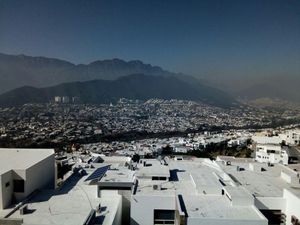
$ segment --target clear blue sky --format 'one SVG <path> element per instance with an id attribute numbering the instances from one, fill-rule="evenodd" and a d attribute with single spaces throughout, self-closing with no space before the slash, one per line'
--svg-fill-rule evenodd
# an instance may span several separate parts
<path id="1" fill-rule="evenodd" d="M 127 60 L 138 59 L 164 68 L 176 72 L 182 72 L 200 76 L 218 73 L 241 76 L 245 74 L 284 73 L 299 74 L 300 65 L 300 0 L 197 0 L 193 1 L 183 0 L 110 0 L 0 0 L 0 52 L 4 53 L 54 57 L 68 60 L 75 63 L 87 63 L 99 59 L 119 58 Z"/>

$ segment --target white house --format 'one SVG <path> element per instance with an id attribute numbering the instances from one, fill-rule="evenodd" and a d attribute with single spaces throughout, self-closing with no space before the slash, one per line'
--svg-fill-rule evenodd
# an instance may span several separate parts
<path id="1" fill-rule="evenodd" d="M 5 149 L 1 148 L 0 151 L 0 210 L 4 209 L 12 204 L 21 201 L 36 190 L 44 188 L 54 188 L 55 186 L 56 175 L 54 151 L 53 149 Z"/>
<path id="2" fill-rule="evenodd" d="M 181 225 L 185 224 L 190 225 L 259 225 L 267 225 L 268 221 L 259 210 L 255 208 L 253 196 L 243 187 L 236 187 L 231 178 L 224 173 L 218 164 L 207 159 L 197 159 L 193 160 L 169 160 L 164 167 L 168 169 L 169 175 L 166 174 L 167 170 L 163 169 L 160 163 L 156 163 L 152 160 L 146 161 L 146 167 L 142 164 L 139 165 L 137 174 L 138 182 L 131 198 L 131 225 L 155 225 L 166 224 Z M 152 174 L 145 171 L 145 167 L 151 169 L 156 172 Z M 140 173 L 145 174 L 141 177 Z M 160 177 L 165 179 L 156 179 Z"/>
<path id="3" fill-rule="evenodd" d="M 283 141 L 282 140 L 279 136 L 270 136 L 272 137 L 259 135 L 255 135 L 253 136 L 252 137 L 252 141 L 256 144 L 272 144 L 274 145 L 279 144 Z"/>
<path id="4" fill-rule="evenodd" d="M 297 130 L 289 130 L 284 133 L 280 134 L 279 135 L 279 136 L 283 142 L 284 141 L 286 144 L 291 145 L 299 145 L 300 143 L 300 131 L 299 129 Z"/>
<path id="5" fill-rule="evenodd" d="M 282 148 L 281 145 L 267 144 L 260 144 L 256 145 L 256 150 L 255 159 L 257 162 L 266 163 L 280 163 L 286 165 L 288 164 L 289 157 L 285 149 Z"/>

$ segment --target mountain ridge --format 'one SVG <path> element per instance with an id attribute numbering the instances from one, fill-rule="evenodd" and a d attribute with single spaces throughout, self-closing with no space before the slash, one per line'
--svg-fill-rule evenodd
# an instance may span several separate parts
<path id="1" fill-rule="evenodd" d="M 233 106 L 236 102 L 232 97 L 221 91 L 201 84 L 202 83 L 194 83 L 191 81 L 184 81 L 174 76 L 156 76 L 141 74 L 133 74 L 121 77 L 115 80 L 100 80 L 80 81 L 65 83 L 54 86 L 43 88 L 37 88 L 29 86 L 18 88 L 0 95 L 0 106 L 14 106 L 29 103 L 45 103 L 53 100 L 55 96 L 70 96 L 79 97 L 82 103 L 98 104 L 115 102 L 121 98 L 124 98 L 146 100 L 151 98 L 170 99 L 177 99 L 198 101 L 217 106 L 224 107 Z"/>
<path id="2" fill-rule="evenodd" d="M 64 60 L 39 56 L 15 55 L 11 55 L 0 53 L 0 94 L 16 88 L 24 86 L 45 87 L 67 82 L 82 81 L 86 81 L 95 79 L 114 80 L 122 76 L 139 73 L 151 75 L 164 75 L 168 76 L 173 75 L 177 75 L 179 74 L 167 71 L 158 66 L 153 66 L 150 64 L 146 64 L 139 60 L 126 61 L 118 58 L 101 60 L 97 60 L 87 64 L 75 64 Z"/>

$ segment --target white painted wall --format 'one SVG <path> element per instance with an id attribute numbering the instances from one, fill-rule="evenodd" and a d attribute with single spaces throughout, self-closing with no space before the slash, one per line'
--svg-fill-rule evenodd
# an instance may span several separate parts
<path id="1" fill-rule="evenodd" d="M 285 211 L 286 207 L 286 199 L 277 197 L 256 197 L 255 200 L 255 206 L 260 210 L 269 210 L 267 209 L 274 210 L 280 210 Z"/>
<path id="2" fill-rule="evenodd" d="M 21 201 L 23 200 L 29 195 L 33 192 L 38 189 L 49 188 L 55 188 L 56 179 L 55 174 L 56 174 L 55 161 L 54 154 L 34 165 L 26 170 L 14 170 L 13 173 L 13 179 L 23 179 L 25 182 L 24 193 L 14 193 L 14 197 L 15 196 L 17 201 Z"/>
<path id="3" fill-rule="evenodd" d="M 12 175 L 12 171 L 8 171 L 2 174 L 1 173 L 0 180 L 0 210 L 3 209 L 4 209 L 10 205 L 11 204 L 13 189 Z M 7 188 L 6 185 L 8 182 L 9 184 L 9 186 Z"/>
<path id="4" fill-rule="evenodd" d="M 258 136 L 254 135 L 256 136 L 252 136 L 252 139 L 255 143 L 260 144 L 279 144 L 283 141 L 282 140 L 280 137 L 276 136 L 269 137 L 265 136 Z"/>
<path id="5" fill-rule="evenodd" d="M 122 205 L 123 205 L 122 196 L 118 194 L 118 190 L 100 190 L 99 193 L 99 197 L 100 197 L 99 201 L 100 205 L 102 201 L 108 199 L 114 199 L 115 205 L 117 205 L 117 207 L 116 211 L 110 211 L 110 217 L 113 218 L 108 220 L 104 223 L 107 224 L 118 225 L 122 225 L 122 216 L 123 212 Z M 102 204 L 101 206 L 103 206 Z M 105 204 L 104 205 L 105 207 Z"/>
<path id="6" fill-rule="evenodd" d="M 129 224 L 130 222 L 130 214 L 131 198 L 131 190 L 119 190 L 118 192 L 122 197 L 122 220 L 123 224 Z"/>
<path id="7" fill-rule="evenodd" d="M 122 199 L 121 199 L 122 197 L 120 196 L 120 199 L 117 211 L 113 221 L 112 225 L 122 225 Z"/>
<path id="8" fill-rule="evenodd" d="M 283 196 L 286 200 L 286 209 L 284 213 L 286 214 L 286 225 L 291 225 L 291 216 L 293 215 L 300 219 L 300 199 L 299 197 L 295 195 L 291 192 L 285 189 L 284 190 Z"/>
<path id="9" fill-rule="evenodd" d="M 25 192 L 26 196 L 30 194 L 34 191 L 38 189 L 49 188 L 55 188 L 55 160 L 54 155 L 50 156 L 31 167 L 26 170 Z"/>

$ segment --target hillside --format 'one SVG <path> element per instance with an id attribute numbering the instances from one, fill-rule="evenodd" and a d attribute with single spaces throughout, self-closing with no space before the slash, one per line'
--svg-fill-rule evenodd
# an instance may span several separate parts
<path id="1" fill-rule="evenodd" d="M 192 82 L 192 80 L 183 81 L 174 76 L 154 76 L 139 74 L 134 74 L 132 75 L 125 76 L 112 81 L 108 80 L 95 80 L 91 81 L 66 83 L 46 88 L 38 88 L 27 86 L 16 89 L 0 95 L 0 106 L 11 106 L 29 103 L 44 103 L 53 100 L 54 96 L 74 96 L 79 97 L 81 102 L 95 104 L 115 102 L 121 98 L 146 100 L 151 98 L 170 99 L 178 99 L 199 101 L 210 104 L 223 107 L 232 106 L 236 101 L 228 95 L 221 91 L 201 84 L 200 82 Z"/>

